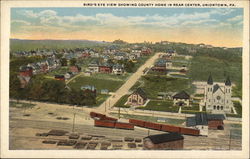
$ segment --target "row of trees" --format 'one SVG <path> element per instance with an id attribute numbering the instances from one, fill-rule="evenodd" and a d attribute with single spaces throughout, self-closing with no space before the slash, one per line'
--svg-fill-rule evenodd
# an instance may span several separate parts
<path id="1" fill-rule="evenodd" d="M 47 79 L 40 75 L 33 76 L 31 80 L 28 85 L 24 88 L 20 88 L 20 83 L 18 78 L 14 75 L 13 74 L 10 78 L 10 97 L 19 100 L 17 99 L 32 100 L 41 101 L 52 102 L 69 104 L 85 106 L 83 105 L 91 105 L 96 104 L 96 95 L 93 93 L 88 92 L 84 92 L 80 90 L 71 90 L 66 87 L 65 82 L 52 79 Z"/>

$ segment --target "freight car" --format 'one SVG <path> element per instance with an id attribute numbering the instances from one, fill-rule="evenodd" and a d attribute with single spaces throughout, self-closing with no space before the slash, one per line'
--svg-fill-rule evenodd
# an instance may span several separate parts
<path id="1" fill-rule="evenodd" d="M 106 115 L 99 113 L 94 112 L 90 112 L 90 117 L 93 118 L 99 118 L 100 119 L 106 117 Z"/>
<path id="2" fill-rule="evenodd" d="M 94 126 L 98 127 L 102 127 L 115 128 L 115 122 L 111 121 L 97 120 L 94 121 Z"/>
<path id="3" fill-rule="evenodd" d="M 136 125 L 134 126 L 144 127 L 145 125 L 145 121 L 133 119 L 129 119 L 129 123 Z"/>
<path id="4" fill-rule="evenodd" d="M 134 130 L 134 125 L 129 123 L 116 122 L 115 124 L 115 128 L 122 129 Z"/>
<path id="5" fill-rule="evenodd" d="M 180 127 L 169 125 L 167 125 L 161 124 L 161 131 L 171 132 L 175 132 L 179 133 L 180 131 Z"/>
<path id="6" fill-rule="evenodd" d="M 158 130 L 160 131 L 161 129 L 161 124 L 154 123 L 150 122 L 146 122 L 145 120 L 145 126 L 143 127 L 151 129 Z"/>
<path id="7" fill-rule="evenodd" d="M 198 136 L 200 135 L 200 131 L 196 129 L 186 128 L 181 127 L 180 130 L 179 134 L 180 133 L 185 135 L 189 135 Z"/>
<path id="8" fill-rule="evenodd" d="M 106 116 L 103 117 L 99 119 L 102 120 L 114 121 L 117 121 L 118 119 Z"/>

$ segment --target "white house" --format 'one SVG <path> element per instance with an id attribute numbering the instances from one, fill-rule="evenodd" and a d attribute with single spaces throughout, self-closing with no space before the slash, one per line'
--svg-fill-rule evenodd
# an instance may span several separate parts
<path id="1" fill-rule="evenodd" d="M 188 106 L 190 105 L 189 101 L 190 103 L 190 95 L 185 92 L 186 91 L 182 91 L 178 93 L 173 96 L 173 101 L 174 105 L 181 106 Z"/>
<path id="2" fill-rule="evenodd" d="M 112 73 L 117 74 L 115 75 L 120 75 L 124 73 L 124 69 L 123 65 L 118 64 L 114 64 L 116 65 L 113 65 L 112 69 Z"/>

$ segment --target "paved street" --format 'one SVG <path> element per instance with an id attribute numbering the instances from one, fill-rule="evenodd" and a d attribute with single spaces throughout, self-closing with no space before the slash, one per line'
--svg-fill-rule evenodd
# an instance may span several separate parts
<path id="1" fill-rule="evenodd" d="M 155 61 L 159 56 L 162 53 L 156 53 L 155 55 L 146 61 L 144 65 L 143 65 L 132 75 L 130 77 L 115 93 L 116 94 L 110 97 L 106 100 L 106 104 L 105 102 L 103 103 L 97 108 L 95 109 L 99 112 L 104 112 L 108 110 L 108 107 L 113 107 L 116 102 L 123 96 L 129 93 L 129 89 L 136 83 L 143 74 L 143 70 L 148 67 L 148 68 L 153 65 Z"/>

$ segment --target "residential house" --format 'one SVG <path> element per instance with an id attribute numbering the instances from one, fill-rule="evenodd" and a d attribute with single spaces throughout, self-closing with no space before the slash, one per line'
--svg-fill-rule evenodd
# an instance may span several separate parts
<path id="1" fill-rule="evenodd" d="M 123 65 L 118 64 L 114 64 L 116 65 L 113 65 L 112 69 L 112 73 L 117 74 L 115 75 L 120 75 L 124 73 L 124 69 Z"/>
<path id="2" fill-rule="evenodd" d="M 80 67 L 77 65 L 73 66 L 72 67 L 71 65 L 70 70 L 73 74 L 77 74 L 81 71 L 81 67 Z"/>
<path id="3" fill-rule="evenodd" d="M 84 85 L 86 86 L 82 86 L 81 89 L 82 91 L 83 89 L 84 93 L 93 93 L 96 97 L 96 92 L 97 94 L 96 89 L 94 86 L 90 85 Z"/>
<path id="4" fill-rule="evenodd" d="M 20 81 L 20 86 L 21 84 L 20 88 L 25 88 L 28 84 L 31 78 L 31 76 L 25 76 L 19 75 L 18 78 Z"/>
<path id="5" fill-rule="evenodd" d="M 162 59 L 159 59 L 154 65 L 151 69 L 152 71 L 159 72 L 166 72 L 167 71 L 166 66 L 166 60 Z"/>
<path id="6" fill-rule="evenodd" d="M 95 73 L 99 72 L 99 62 L 97 61 L 92 61 L 88 66 L 88 70 L 93 73 Z"/>
<path id="7" fill-rule="evenodd" d="M 206 136 L 208 135 L 208 129 L 215 129 L 222 130 L 224 129 L 224 125 L 223 120 L 225 120 L 225 116 L 222 114 L 214 114 L 200 113 L 196 113 L 194 117 L 187 117 L 186 122 L 186 126 L 189 127 L 200 130 L 200 134 Z"/>
<path id="8" fill-rule="evenodd" d="M 101 94 L 109 94 L 109 90 L 107 89 L 101 89 Z"/>
<path id="9" fill-rule="evenodd" d="M 189 106 L 190 104 L 190 95 L 184 91 L 182 91 L 178 93 L 173 96 L 173 99 L 174 105 L 181 106 Z"/>
<path id="10" fill-rule="evenodd" d="M 143 141 L 143 145 L 144 149 L 149 150 L 179 150 L 183 149 L 184 142 L 184 138 L 181 134 L 177 133 L 165 133 L 163 134 L 151 135 L 144 138 Z"/>
<path id="11" fill-rule="evenodd" d="M 175 50 L 169 49 L 167 50 L 166 51 L 166 55 L 170 56 L 173 57 L 171 56 L 176 56 L 176 54 Z"/>
<path id="12" fill-rule="evenodd" d="M 127 102 L 128 105 L 135 106 L 141 106 L 145 104 L 148 99 L 146 94 L 144 90 L 141 88 L 137 88 L 139 89 L 136 89 L 133 93 L 129 95 Z"/>
<path id="13" fill-rule="evenodd" d="M 114 55 L 114 59 L 117 60 L 122 60 L 127 59 L 127 53 L 123 52 L 116 52 Z"/>
<path id="14" fill-rule="evenodd" d="M 20 69 L 19 75 L 22 76 L 27 76 L 31 77 L 33 74 L 33 68 L 28 66 L 21 66 Z"/>
<path id="15" fill-rule="evenodd" d="M 100 65 L 99 66 L 99 72 L 102 73 L 112 73 L 112 65 L 108 63 L 104 63 Z"/>
<path id="16" fill-rule="evenodd" d="M 142 56 L 143 55 L 147 55 L 146 56 L 151 54 L 152 52 L 150 48 L 144 47 L 143 47 L 141 51 Z"/>

